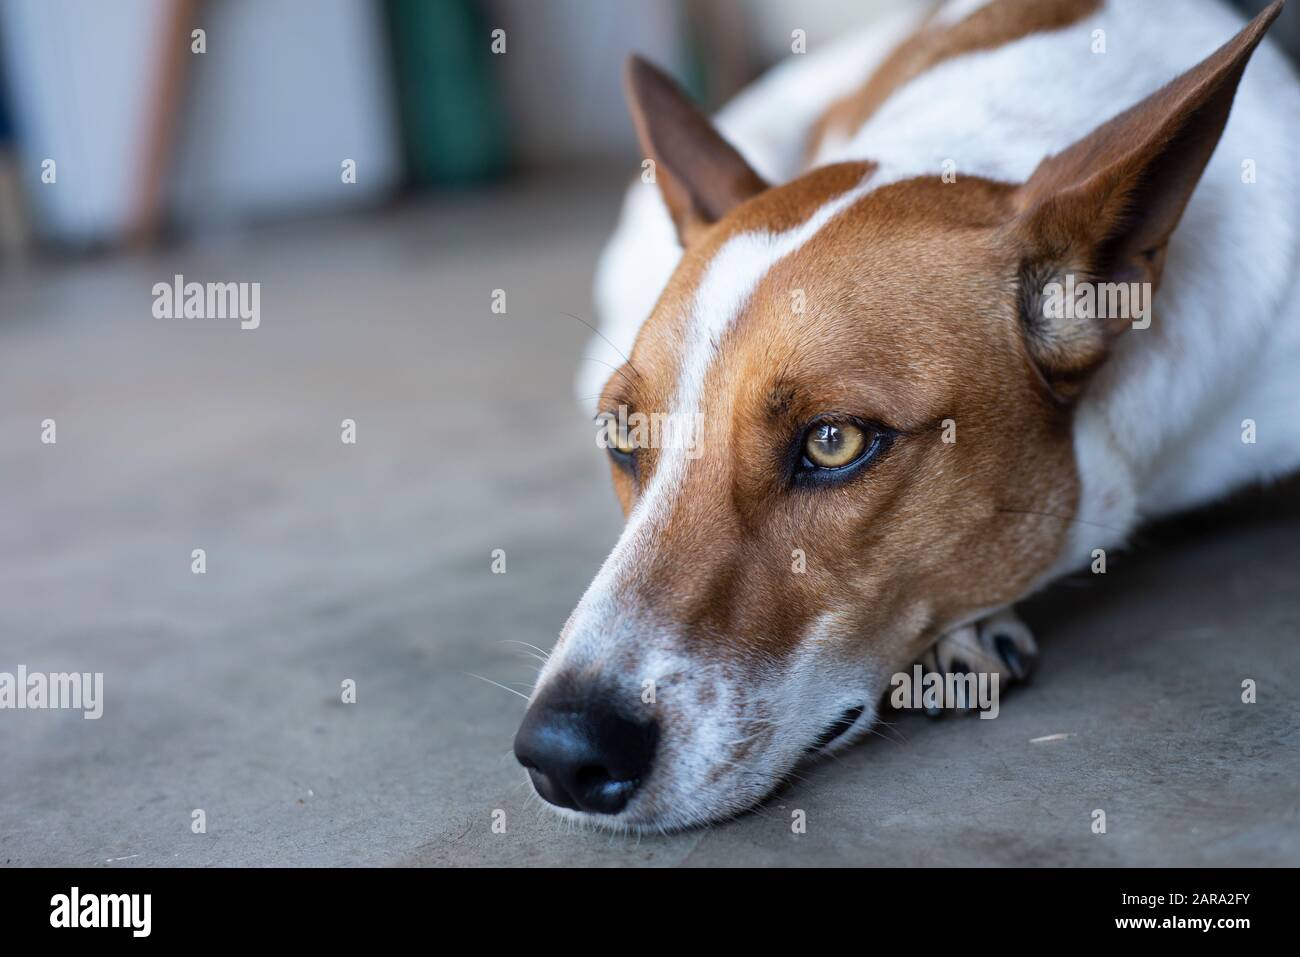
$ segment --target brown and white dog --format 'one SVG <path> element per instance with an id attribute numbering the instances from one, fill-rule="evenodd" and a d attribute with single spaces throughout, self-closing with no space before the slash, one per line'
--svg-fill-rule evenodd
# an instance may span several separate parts
<path id="1" fill-rule="evenodd" d="M 997 672 L 1005 683 L 1024 676 L 1037 650 L 1010 605 L 1124 538 L 1137 523 L 1300 466 L 1300 330 L 1296 156 L 1300 155 L 1300 85 L 1279 52 L 1260 44 L 1280 2 L 1245 26 L 1214 0 L 958 0 L 913 22 L 899 22 L 783 65 L 746 91 L 711 124 L 655 67 L 634 58 L 626 74 L 632 113 L 652 175 L 633 186 L 596 281 L 604 335 L 620 365 L 600 391 L 614 484 L 628 520 L 623 534 L 569 620 L 541 674 L 514 748 L 539 794 L 569 817 L 620 829 L 668 829 L 719 820 L 761 801 L 809 751 L 845 745 L 871 728 L 891 676 L 923 658 L 931 670 Z M 1159 291 L 1154 310 L 1083 308 L 1078 289 Z M 691 424 L 656 435 L 628 429 L 628 412 Z M 1079 309 L 1048 308 L 1061 288 Z"/>

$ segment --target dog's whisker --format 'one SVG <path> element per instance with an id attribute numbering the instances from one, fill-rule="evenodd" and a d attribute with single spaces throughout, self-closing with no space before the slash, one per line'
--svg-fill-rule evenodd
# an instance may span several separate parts
<path id="1" fill-rule="evenodd" d="M 905 744 L 906 742 L 900 738 L 891 737 L 874 728 L 868 728 L 866 732 L 894 744 L 899 745 Z"/>
<path id="2" fill-rule="evenodd" d="M 896 728 L 894 724 L 878 718 L 875 724 L 870 729 L 873 733 L 899 744 L 907 744 L 907 739 L 900 729 Z M 883 728 L 890 732 L 890 736 L 887 737 L 885 733 L 876 729 Z"/>
<path id="3" fill-rule="evenodd" d="M 530 697 L 504 684 L 474 673 L 464 672 L 465 675 L 475 678 L 502 689 L 525 700 L 526 702 L 530 701 Z"/>
<path id="4" fill-rule="evenodd" d="M 581 356 L 582 361 L 589 361 L 598 363 L 606 366 L 612 370 L 621 377 L 626 380 L 629 386 L 635 386 L 634 380 L 627 376 L 623 369 L 597 357 L 589 356 Z"/>
<path id="5" fill-rule="evenodd" d="M 551 654 L 540 647 L 530 643 L 515 639 L 504 639 L 499 643 L 511 643 L 521 645 L 536 652 L 541 655 L 543 660 L 549 660 Z"/>
<path id="6" fill-rule="evenodd" d="M 639 378 L 643 377 L 633 364 L 628 356 L 620 349 L 599 329 L 580 317 L 572 313 L 566 312 L 561 313 L 579 322 L 588 328 L 605 342 L 618 354 L 623 358 L 628 367 Z"/>

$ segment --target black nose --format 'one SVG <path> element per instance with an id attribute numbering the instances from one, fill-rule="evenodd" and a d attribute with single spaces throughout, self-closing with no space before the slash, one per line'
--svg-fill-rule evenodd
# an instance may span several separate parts
<path id="1" fill-rule="evenodd" d="M 527 769 L 535 789 L 543 799 L 558 806 L 601 814 L 619 814 L 650 773 L 658 737 L 658 727 L 652 720 L 636 722 L 618 713 L 605 697 L 551 702 L 541 698 L 530 707 L 515 738 L 514 749 L 518 761 Z"/>

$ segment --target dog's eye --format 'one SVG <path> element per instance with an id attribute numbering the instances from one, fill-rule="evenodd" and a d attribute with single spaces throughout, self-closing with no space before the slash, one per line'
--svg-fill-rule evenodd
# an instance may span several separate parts
<path id="1" fill-rule="evenodd" d="M 897 433 L 886 427 L 855 421 L 822 419 L 811 424 L 803 434 L 799 451 L 799 463 L 794 472 L 794 480 L 799 484 L 835 483 L 848 480 L 889 448 Z"/>
<path id="2" fill-rule="evenodd" d="M 633 442 L 627 429 L 621 429 L 615 428 L 611 437 L 610 448 L 621 455 L 630 455 L 637 449 Z"/>
<path id="3" fill-rule="evenodd" d="M 857 461 L 872 444 L 870 435 L 861 427 L 851 424 L 820 423 L 813 426 L 807 434 L 804 445 L 804 456 L 811 466 L 822 469 L 834 470 L 846 467 Z"/>
<path id="4" fill-rule="evenodd" d="M 636 450 L 635 441 L 625 419 L 611 413 L 602 413 L 597 419 L 599 426 L 599 441 L 620 464 L 627 464 Z"/>

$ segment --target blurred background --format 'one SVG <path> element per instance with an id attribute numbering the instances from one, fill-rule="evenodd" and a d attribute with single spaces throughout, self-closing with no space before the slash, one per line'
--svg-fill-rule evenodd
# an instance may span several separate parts
<path id="1" fill-rule="evenodd" d="M 715 106 L 765 66 L 790 51 L 793 7 L 779 0 L 613 3 L 584 0 L 116 0 L 6 0 L 0 7 L 5 113 L 0 139 L 6 179 L 1 230 L 10 253 L 34 247 L 82 248 L 182 235 L 280 218 L 366 208 L 427 189 L 473 186 L 562 167 L 628 164 L 634 147 L 619 80 L 622 61 L 634 49 L 671 68 L 704 103 Z M 795 20 L 813 48 L 907 0 L 800 2 Z M 41 189 L 41 160 L 57 157 L 60 189 Z M 353 159 L 359 172 L 354 189 L 340 189 L 339 163 Z"/>
<path id="2" fill-rule="evenodd" d="M 36 711 L 0 713 L 0 864 L 789 863 L 1206 863 L 1240 853 L 1295 863 L 1295 785 L 1270 757 L 1297 728 L 1285 693 L 1260 698 L 1277 740 L 1245 746 L 1204 730 L 1241 721 L 1238 707 L 1204 705 L 1205 661 L 1270 676 L 1295 657 L 1294 574 L 1300 495 L 1195 523 L 1202 538 L 1152 537 L 1138 560 L 1116 559 L 1105 588 L 1066 585 L 1037 614 L 1047 681 L 1020 691 L 998 722 L 904 723 L 821 771 L 791 796 L 820 825 L 792 844 L 784 801 L 721 829 L 630 844 L 570 830 L 539 810 L 509 749 L 537 663 L 517 642 L 548 648 L 622 526 L 601 450 L 572 385 L 591 331 L 591 274 L 639 159 L 622 98 L 620 66 L 633 49 L 668 67 L 710 109 L 789 51 L 797 30 L 810 52 L 912 0 L 0 0 L 0 670 L 103 672 L 104 718 Z M 151 288 L 180 274 L 188 281 L 261 283 L 261 326 L 154 319 Z M 1099 805 L 1140 824 L 1102 842 L 1076 826 L 1079 812 Z M 1032 737 L 1078 733 L 1088 747 L 1033 752 Z M 1293 2 L 1272 34 L 1295 45 L 1300 4 Z M 1227 665 L 1223 631 L 1250 638 Z M 1253 601 L 1251 615 L 1234 614 L 1224 595 Z M 511 822 L 504 836 L 489 827 L 498 807 Z M 208 831 L 191 831 L 193 810 L 206 810 Z M 339 700 L 345 680 L 356 681 L 356 704 Z M 340 441 L 343 422 L 355 422 L 355 444 Z"/>
<path id="3" fill-rule="evenodd" d="M 361 210 L 433 189 L 484 185 L 539 172 L 629 164 L 634 146 L 619 83 L 621 63 L 634 49 L 671 69 L 703 104 L 716 108 L 749 79 L 790 52 L 794 29 L 812 50 L 898 7 L 926 5 L 915 0 L 658 0 L 641 3 L 603 3 L 591 0 L 241 0 L 4 0 L 0 14 L 0 241 L 10 256 L 32 250 L 83 249 L 177 237 L 293 216 Z M 1288 10 L 1271 35 L 1297 49 L 1299 16 Z M 42 161 L 57 161 L 58 189 L 42 189 Z M 340 189 L 340 164 L 347 158 L 356 163 L 356 182 Z M 1267 0 L 1237 0 L 1244 12 L 1258 11 Z"/>

